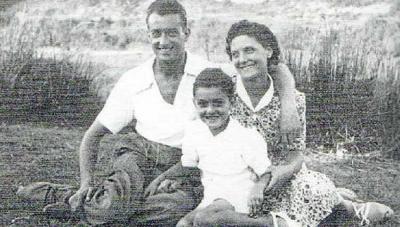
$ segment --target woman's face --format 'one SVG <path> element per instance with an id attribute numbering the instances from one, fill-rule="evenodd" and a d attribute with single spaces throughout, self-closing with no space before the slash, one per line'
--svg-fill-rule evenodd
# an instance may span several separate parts
<path id="1" fill-rule="evenodd" d="M 253 77 L 257 75 L 263 75 L 268 73 L 268 68 L 267 66 L 268 60 L 272 55 L 272 48 L 265 48 L 254 38 L 246 35 L 242 35 L 234 38 L 231 43 L 231 51 L 232 61 L 236 69 L 241 76 L 244 79 Z"/>

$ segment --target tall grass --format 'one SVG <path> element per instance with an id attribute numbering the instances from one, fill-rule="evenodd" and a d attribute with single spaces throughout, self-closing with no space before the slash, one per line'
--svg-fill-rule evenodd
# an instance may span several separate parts
<path id="1" fill-rule="evenodd" d="M 333 147 L 341 140 L 352 141 L 347 148 L 352 151 L 361 153 L 395 147 L 398 140 L 400 120 L 398 112 L 400 108 L 400 102 L 399 61 L 384 52 L 382 47 L 378 45 L 371 45 L 370 40 L 357 39 L 346 29 L 341 30 L 331 29 L 315 37 L 316 42 L 312 48 L 300 50 L 284 50 L 285 59 L 297 79 L 300 88 L 307 93 L 307 115 L 308 139 L 311 143 Z M 392 157 L 400 154 L 397 149 L 389 149 L 389 153 Z"/>
<path id="2" fill-rule="evenodd" d="M 37 122 L 54 124 L 59 125 L 86 125 L 92 121 L 96 115 L 99 109 L 99 105 L 96 92 L 91 89 L 93 77 L 97 73 L 94 65 L 81 58 L 74 58 L 67 56 L 49 58 L 45 58 L 36 52 L 36 40 L 34 31 L 32 26 L 28 23 L 19 24 L 19 22 L 11 21 L 11 23 L 17 23 L 21 26 L 16 26 L 12 32 L 8 31 L 0 34 L 0 41 L 2 44 L 0 54 L 0 117 L 2 121 L 13 123 L 26 122 Z"/>

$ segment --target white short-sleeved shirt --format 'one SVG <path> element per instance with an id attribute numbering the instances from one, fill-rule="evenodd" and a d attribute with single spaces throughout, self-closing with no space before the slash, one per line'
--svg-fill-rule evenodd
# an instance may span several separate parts
<path id="1" fill-rule="evenodd" d="M 235 208 L 236 212 L 249 213 L 247 203 L 250 191 L 254 184 L 253 178 L 253 174 L 262 175 L 271 164 L 267 151 L 267 146 L 262 136 L 254 129 L 249 129 L 242 126 L 236 120 L 231 119 L 226 129 L 214 137 L 208 127 L 199 119 L 188 124 L 186 129 L 182 147 L 182 165 L 188 167 L 198 167 L 202 172 L 202 183 L 204 187 L 204 197 L 199 207 L 204 207 L 212 203 L 215 199 L 222 198 L 230 202 Z"/>
<path id="2" fill-rule="evenodd" d="M 185 123 L 197 117 L 193 103 L 193 84 L 197 75 L 204 69 L 208 67 L 213 67 L 212 63 L 191 54 L 187 52 L 184 74 L 178 88 L 174 101 L 172 105 L 166 102 L 163 98 L 154 77 L 153 66 L 155 59 L 154 57 L 143 64 L 133 69 L 126 72 L 117 83 L 110 94 L 102 110 L 97 117 L 97 120 L 114 134 L 119 132 L 122 128 L 128 125 L 132 120 L 136 119 L 136 131 L 145 138 L 152 141 L 174 147 L 181 147 L 183 136 Z"/>

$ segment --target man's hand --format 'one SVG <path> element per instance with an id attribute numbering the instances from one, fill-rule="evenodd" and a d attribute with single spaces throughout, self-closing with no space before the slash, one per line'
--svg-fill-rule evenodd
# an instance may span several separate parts
<path id="1" fill-rule="evenodd" d="M 74 212 L 78 210 L 82 207 L 84 203 L 90 201 L 95 191 L 94 187 L 81 187 L 75 194 L 70 197 L 68 202 L 71 207 L 71 210 Z"/>
<path id="2" fill-rule="evenodd" d="M 182 185 L 183 181 L 181 180 L 173 180 L 167 179 L 162 182 L 161 183 L 157 190 L 157 192 L 167 193 L 171 193 L 174 192 Z"/>
<path id="3" fill-rule="evenodd" d="M 250 209 L 250 214 L 254 214 L 257 213 L 257 210 L 261 205 L 263 201 L 264 195 L 264 191 L 265 185 L 260 183 L 256 183 L 251 190 L 248 201 L 248 205 Z"/>

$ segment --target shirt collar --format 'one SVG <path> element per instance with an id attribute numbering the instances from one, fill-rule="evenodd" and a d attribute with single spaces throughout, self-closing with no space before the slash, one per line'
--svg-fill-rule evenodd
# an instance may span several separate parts
<path id="1" fill-rule="evenodd" d="M 183 77 L 187 76 L 195 78 L 204 68 L 204 63 L 203 65 L 204 60 L 197 56 L 190 53 L 186 52 L 186 59 Z M 155 81 L 154 75 L 153 66 L 155 62 L 155 56 L 152 57 L 143 64 L 143 75 L 149 75 L 145 77 L 144 76 L 143 81 L 146 85 L 144 90 L 146 90 L 150 88 L 154 85 Z"/>
<path id="2" fill-rule="evenodd" d="M 270 80 L 270 86 L 267 91 L 261 99 L 259 103 L 258 103 L 256 107 L 253 107 L 249 96 L 244 85 L 241 77 L 240 74 L 237 77 L 237 82 L 236 88 L 238 95 L 242 100 L 252 111 L 256 112 L 260 110 L 270 103 L 273 97 L 274 91 L 273 81 L 270 75 L 268 73 L 268 76 Z"/>

